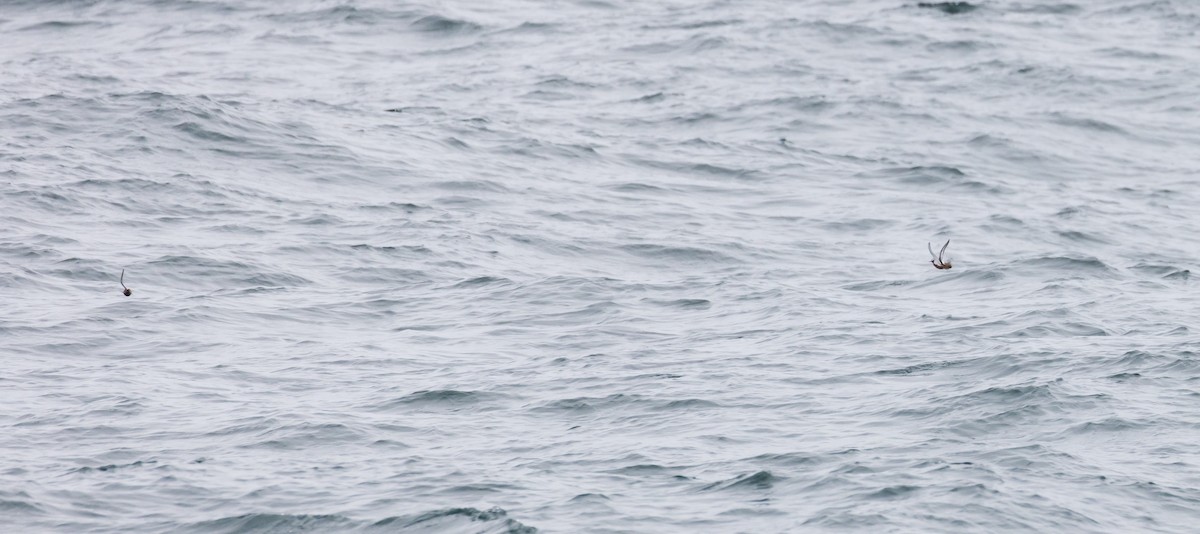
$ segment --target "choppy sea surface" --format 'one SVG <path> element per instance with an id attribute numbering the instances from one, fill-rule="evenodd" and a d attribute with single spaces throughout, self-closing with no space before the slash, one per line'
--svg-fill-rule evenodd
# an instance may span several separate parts
<path id="1" fill-rule="evenodd" d="M 1052 2 L 498 0 L 494 2 L 272 1 L 32 1 L 0 3 L 0 524 L 5 532 L 487 532 L 1193 532 L 1200 520 L 1200 302 L 1191 272 L 1200 262 L 1200 4 L 1188 0 Z M 926 247 L 947 241 L 952 270 L 933 269 Z"/>

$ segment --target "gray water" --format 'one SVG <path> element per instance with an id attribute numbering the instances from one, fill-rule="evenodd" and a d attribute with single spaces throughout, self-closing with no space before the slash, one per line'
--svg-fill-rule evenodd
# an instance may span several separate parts
<path id="1" fill-rule="evenodd" d="M 901 0 L 772 2 L 566 0 L 404 3 L 375 1 L 29 1 L 0 4 L 0 525 L 5 532 L 1008 532 L 1193 532 L 1200 519 L 1200 299 L 1190 273 L 1200 260 L 1200 4 L 1186 0 L 919 4 Z M 932 269 L 926 247 L 949 240 L 953 269 Z"/>

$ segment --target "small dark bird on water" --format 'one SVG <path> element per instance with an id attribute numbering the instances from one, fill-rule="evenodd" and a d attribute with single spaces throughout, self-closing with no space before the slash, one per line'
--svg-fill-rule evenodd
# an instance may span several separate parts
<path id="1" fill-rule="evenodd" d="M 124 283 L 123 284 L 124 268 L 121 273 L 120 282 L 120 283 L 124 289 L 123 293 L 126 297 L 131 296 L 132 292 L 131 288 L 126 287 Z"/>
<path id="2" fill-rule="evenodd" d="M 932 250 L 931 243 L 927 243 L 927 247 L 932 257 L 931 262 L 935 268 L 940 270 L 953 268 L 951 262 L 947 260 L 943 260 L 943 256 L 950 241 L 949 239 L 943 246 L 939 252 L 935 256 Z"/>

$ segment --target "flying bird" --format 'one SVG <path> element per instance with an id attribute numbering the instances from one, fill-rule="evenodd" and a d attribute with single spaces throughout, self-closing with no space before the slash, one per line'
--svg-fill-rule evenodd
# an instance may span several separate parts
<path id="1" fill-rule="evenodd" d="M 132 294 L 132 290 L 130 288 L 126 287 L 124 283 L 123 284 L 124 268 L 121 273 L 120 279 L 120 283 L 124 289 L 123 294 L 128 297 Z"/>
<path id="2" fill-rule="evenodd" d="M 944 260 L 943 256 L 950 242 L 948 239 L 939 252 L 935 256 L 932 250 L 931 243 L 927 243 L 927 247 L 932 257 L 931 262 L 935 268 L 940 270 L 953 268 L 950 260 Z"/>

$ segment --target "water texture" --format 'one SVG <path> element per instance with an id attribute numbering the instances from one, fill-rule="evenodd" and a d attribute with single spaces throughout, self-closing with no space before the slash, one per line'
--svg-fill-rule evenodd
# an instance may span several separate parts
<path id="1" fill-rule="evenodd" d="M 499 0 L 495 2 L 32 0 L 0 4 L 0 523 L 6 532 L 485 532 L 1192 532 L 1200 519 L 1200 299 L 1190 273 L 1200 261 L 1200 4 L 1186 0 L 1045 2 Z M 933 270 L 925 247 L 948 240 L 953 269 Z"/>

